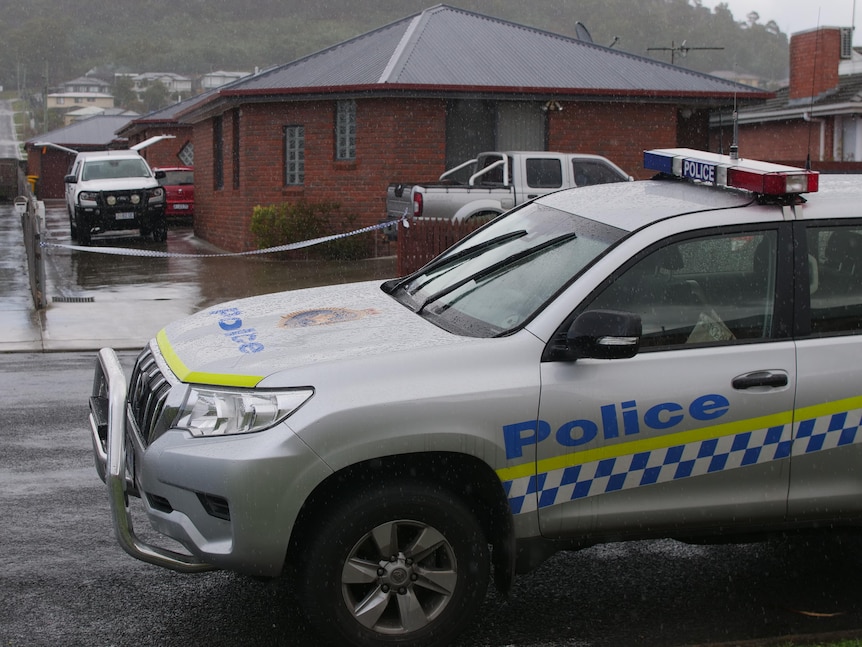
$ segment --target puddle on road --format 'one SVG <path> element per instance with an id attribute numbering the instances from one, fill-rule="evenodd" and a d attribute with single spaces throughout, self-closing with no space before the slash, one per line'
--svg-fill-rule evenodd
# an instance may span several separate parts
<path id="1" fill-rule="evenodd" d="M 46 253 L 47 269 L 53 297 L 105 297 L 107 293 L 113 298 L 150 300 L 181 300 L 190 304 L 194 310 L 229 300 L 273 292 L 341 283 L 390 278 L 396 275 L 395 247 L 391 244 L 390 256 L 357 261 L 279 261 L 268 255 L 242 256 L 159 257 L 115 255 L 59 248 L 48 249 Z M 155 250 L 183 254 L 216 254 L 220 252 L 195 237 L 190 226 L 170 228 L 167 243 L 160 244 L 131 235 L 94 238 L 93 247 L 115 247 L 132 248 L 143 252 Z M 62 202 L 52 201 L 46 208 L 47 242 L 71 245 L 65 208 Z"/>

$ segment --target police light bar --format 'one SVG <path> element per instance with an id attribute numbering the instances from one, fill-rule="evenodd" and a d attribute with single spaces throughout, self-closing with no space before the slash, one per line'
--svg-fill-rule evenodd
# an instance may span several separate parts
<path id="1" fill-rule="evenodd" d="M 774 196 L 791 195 L 818 191 L 820 173 L 799 168 L 747 159 L 734 159 L 729 156 L 683 148 L 675 149 L 658 149 L 644 152 L 644 167 L 681 178 L 721 186 L 746 190 L 760 194 Z"/>

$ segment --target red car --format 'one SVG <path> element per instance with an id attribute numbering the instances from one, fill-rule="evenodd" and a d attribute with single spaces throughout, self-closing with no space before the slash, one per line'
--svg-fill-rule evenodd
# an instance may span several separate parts
<path id="1" fill-rule="evenodd" d="M 194 175 L 192 167 L 181 166 L 179 167 L 161 167 L 153 170 L 165 171 L 165 177 L 159 180 L 159 184 L 165 188 L 166 194 L 166 216 L 170 217 L 181 216 L 193 216 L 195 207 L 194 194 Z"/>

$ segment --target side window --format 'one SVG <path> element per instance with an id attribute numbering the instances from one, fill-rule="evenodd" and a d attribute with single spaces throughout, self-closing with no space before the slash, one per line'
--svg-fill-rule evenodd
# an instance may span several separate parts
<path id="1" fill-rule="evenodd" d="M 526 159 L 525 161 L 527 186 L 535 188 L 562 188 L 562 172 L 561 161 L 557 159 Z"/>
<path id="2" fill-rule="evenodd" d="M 808 230 L 808 275 L 812 334 L 821 335 L 849 333 L 859 333 L 862 329 L 862 227 L 813 227 Z"/>
<path id="3" fill-rule="evenodd" d="M 625 181 L 627 179 L 620 176 L 618 172 L 606 165 L 599 162 L 591 161 L 587 161 L 573 160 L 573 175 L 576 186 L 587 186 L 591 185 Z"/>
<path id="4" fill-rule="evenodd" d="M 642 348 L 669 347 L 684 345 L 714 343 L 726 344 L 739 340 L 767 339 L 771 336 L 775 299 L 777 230 L 743 234 L 722 234 L 673 242 L 654 250 L 626 269 L 591 302 L 587 309 L 606 309 L 633 312 L 641 315 L 643 327 Z"/>

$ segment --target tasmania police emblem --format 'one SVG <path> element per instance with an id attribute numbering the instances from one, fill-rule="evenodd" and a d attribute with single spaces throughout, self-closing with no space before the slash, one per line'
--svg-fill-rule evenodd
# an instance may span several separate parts
<path id="1" fill-rule="evenodd" d="M 361 319 L 367 316 L 379 314 L 377 310 L 373 309 L 357 310 L 338 308 L 331 309 L 315 309 L 295 312 L 282 316 L 278 326 L 284 328 L 296 328 L 336 324 Z"/>

